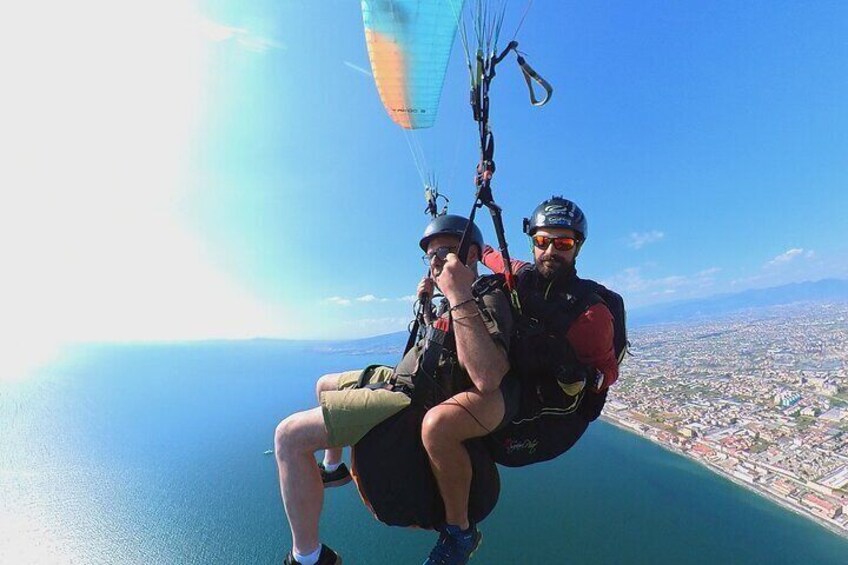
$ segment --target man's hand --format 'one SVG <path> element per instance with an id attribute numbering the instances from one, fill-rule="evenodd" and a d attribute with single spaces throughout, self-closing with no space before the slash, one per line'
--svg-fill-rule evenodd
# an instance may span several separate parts
<path id="1" fill-rule="evenodd" d="M 447 257 L 443 266 L 435 275 L 438 286 L 451 305 L 455 305 L 472 298 L 471 287 L 476 277 L 473 271 L 466 266 L 461 262 L 456 254 L 450 253 Z"/>
<path id="2" fill-rule="evenodd" d="M 432 298 L 434 290 L 434 283 L 433 279 L 428 276 L 423 278 L 418 285 L 416 295 L 419 300 L 430 299 Z"/>

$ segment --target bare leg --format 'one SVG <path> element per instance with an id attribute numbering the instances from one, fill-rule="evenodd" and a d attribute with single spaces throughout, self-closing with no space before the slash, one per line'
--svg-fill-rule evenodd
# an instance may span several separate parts
<path id="1" fill-rule="evenodd" d="M 327 447 L 328 439 L 321 408 L 316 408 L 308 411 L 296 413 L 283 420 L 277 427 L 275 433 L 275 452 L 279 473 L 281 494 L 291 530 L 294 550 L 302 554 L 310 553 L 320 545 L 318 533 L 320 513 L 323 505 L 324 489 L 314 455 L 316 451 Z"/>
<path id="2" fill-rule="evenodd" d="M 468 504 L 472 475 L 471 460 L 462 442 L 468 439 L 485 435 L 489 433 L 500 424 L 504 414 L 504 405 L 502 393 L 498 390 L 484 395 L 474 389 L 456 395 L 428 411 L 422 425 L 422 439 L 426 450 L 444 502 L 447 523 L 465 529 L 469 527 L 468 512 Z"/>
<path id="3" fill-rule="evenodd" d="M 320 406 L 320 401 L 321 393 L 325 391 L 333 391 L 338 390 L 339 373 L 322 375 L 316 383 L 316 396 Z M 324 453 L 323 462 L 324 466 L 333 465 L 337 464 L 341 462 L 343 448 L 327 448 Z"/>

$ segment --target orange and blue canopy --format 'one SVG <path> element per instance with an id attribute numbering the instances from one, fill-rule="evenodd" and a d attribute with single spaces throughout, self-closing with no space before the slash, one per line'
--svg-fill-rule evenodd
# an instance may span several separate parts
<path id="1" fill-rule="evenodd" d="M 464 0 L 361 0 L 367 46 L 373 75 L 383 104 L 392 120 L 403 128 L 412 129 L 431 127 L 435 120 L 445 75 Z"/>

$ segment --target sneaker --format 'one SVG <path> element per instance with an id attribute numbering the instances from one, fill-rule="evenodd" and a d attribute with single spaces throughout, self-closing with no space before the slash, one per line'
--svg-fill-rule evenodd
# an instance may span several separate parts
<path id="1" fill-rule="evenodd" d="M 342 565 L 342 558 L 327 546 L 322 544 L 319 558 L 316 565 Z M 300 563 L 294 559 L 292 552 L 288 552 L 284 561 L 284 565 L 300 565 Z"/>
<path id="2" fill-rule="evenodd" d="M 436 545 L 423 565 L 462 565 L 466 564 L 480 544 L 482 536 L 473 523 L 468 530 L 463 531 L 457 526 L 448 525 L 442 531 Z"/>
<path id="3" fill-rule="evenodd" d="M 326 472 L 323 463 L 319 463 L 319 468 L 324 488 L 329 488 L 342 486 L 348 483 L 352 480 L 349 470 L 343 462 L 334 472 Z"/>

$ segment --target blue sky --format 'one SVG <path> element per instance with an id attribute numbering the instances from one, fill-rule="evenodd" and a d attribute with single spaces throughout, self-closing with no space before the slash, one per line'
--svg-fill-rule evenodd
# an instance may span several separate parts
<path id="1" fill-rule="evenodd" d="M 4 338 L 35 348 L 35 342 L 266 337 L 306 338 L 366 336 L 404 329 L 412 313 L 411 295 L 424 270 L 417 243 L 426 221 L 422 186 L 403 132 L 386 117 L 370 75 L 359 4 L 355 0 L 230 2 L 159 0 L 120 6 L 104 0 L 83 0 L 60 8 L 13 7 L 14 27 L 1 41 L 7 81 L 1 110 L 6 163 L 0 172 L 4 204 L 0 209 L 0 250 L 6 264 L 2 297 Z M 550 105 L 532 109 L 513 58 L 503 64 L 492 88 L 492 122 L 497 142 L 494 194 L 502 208 L 513 255 L 529 257 L 520 219 L 554 192 L 576 200 L 588 214 L 591 234 L 579 262 L 580 273 L 619 289 L 631 307 L 787 282 L 848 276 L 848 41 L 848 5 L 843 2 L 534 2 L 517 39 L 530 62 L 556 89 Z M 467 74 L 458 41 L 448 70 L 436 127 L 414 134 L 455 213 L 467 214 L 473 199 L 473 171 L 477 161 L 476 132 L 467 103 Z M 508 1 L 505 30 L 513 31 L 526 3 Z M 490 240 L 493 232 L 487 218 L 480 226 Z"/>

